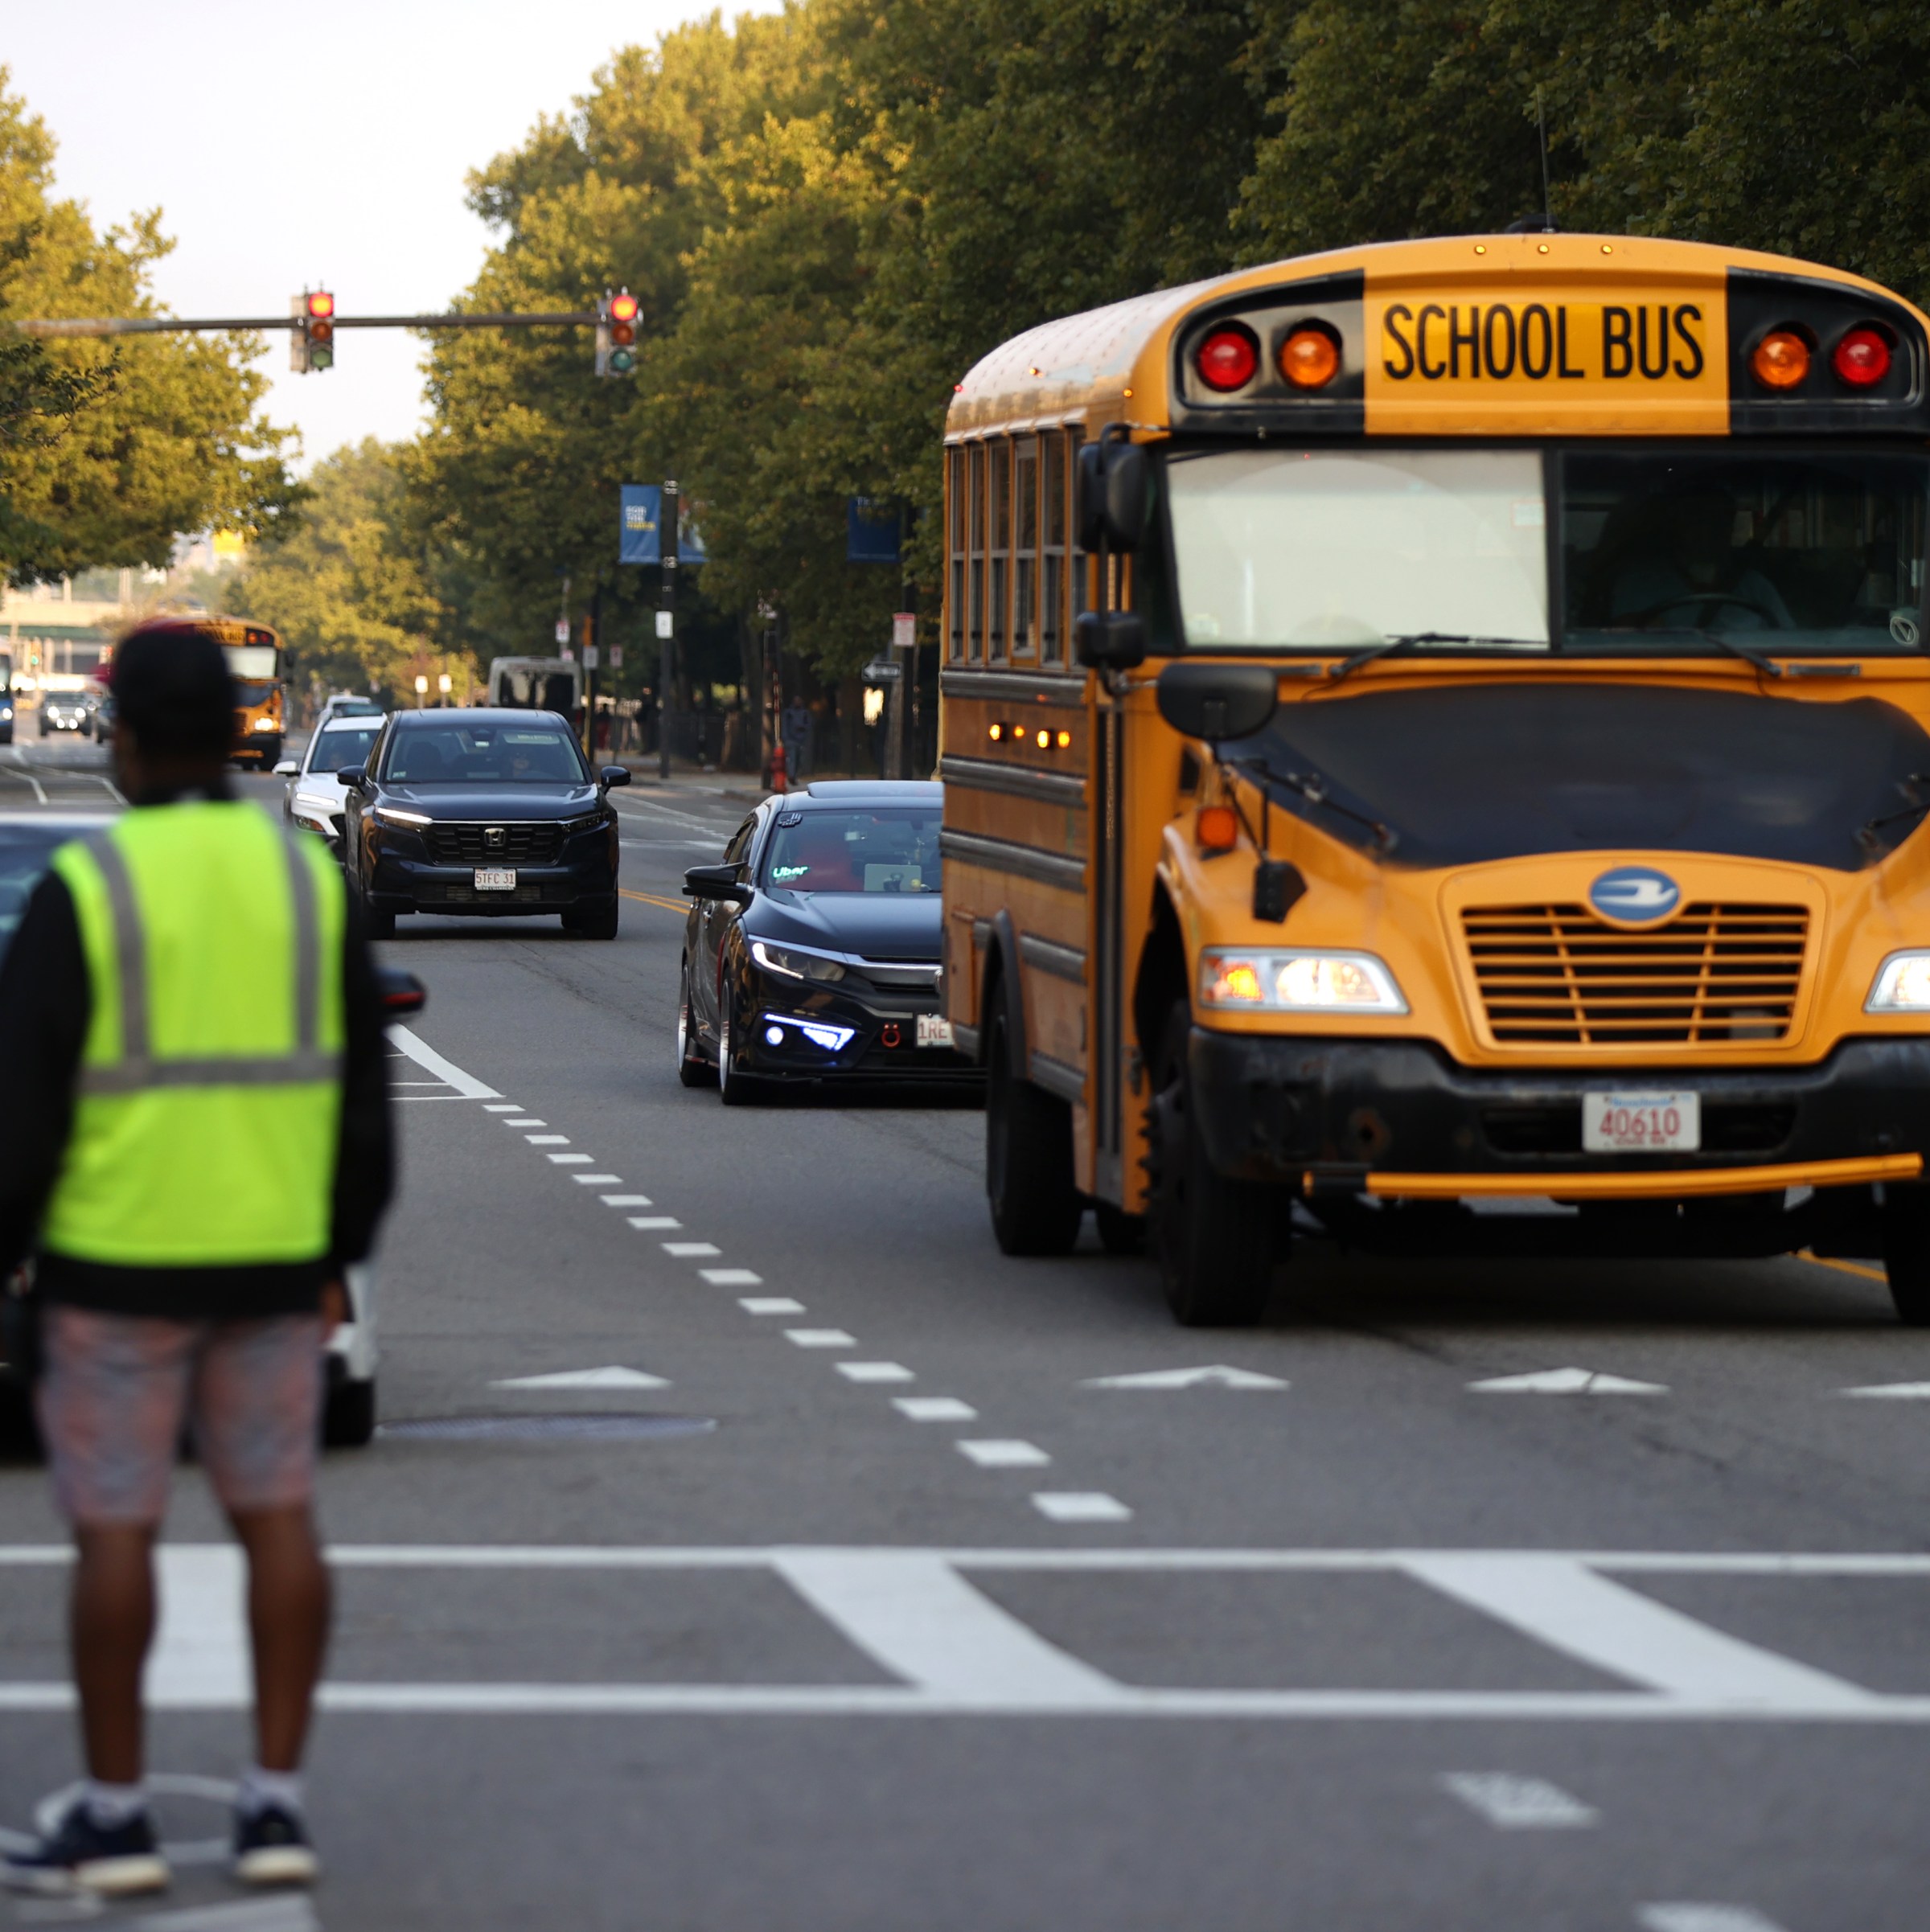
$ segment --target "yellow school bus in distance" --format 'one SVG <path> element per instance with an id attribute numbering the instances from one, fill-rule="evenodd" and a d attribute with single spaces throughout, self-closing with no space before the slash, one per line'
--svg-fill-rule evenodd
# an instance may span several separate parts
<path id="1" fill-rule="evenodd" d="M 267 626 L 229 619 L 211 620 L 207 628 L 217 634 L 224 648 L 235 695 L 233 757 L 239 762 L 268 769 L 280 760 L 285 732 L 285 698 L 281 640 L 276 632 Z"/>
<path id="2" fill-rule="evenodd" d="M 1180 1321 L 1253 1321 L 1304 1217 L 1368 1249 L 1727 1256 L 1813 1252 L 1883 1260 L 1901 1319 L 1930 1323 L 1930 680 L 1924 565 L 1930 486 L 1930 338 L 1921 312 L 1853 275 L 1782 257 L 1636 237 L 1514 233 L 1366 247 L 1252 269 L 1037 327 L 988 355 L 959 386 L 948 416 L 943 712 L 945 988 L 955 1037 L 988 1068 L 988 1188 L 997 1238 L 1009 1253 L 1062 1251 L 1091 1204 L 1108 1247 L 1149 1244 Z"/>

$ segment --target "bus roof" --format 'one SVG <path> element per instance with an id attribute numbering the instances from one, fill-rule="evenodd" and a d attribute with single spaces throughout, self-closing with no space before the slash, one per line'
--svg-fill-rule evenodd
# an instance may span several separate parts
<path id="1" fill-rule="evenodd" d="M 1698 434 L 1876 430 L 1930 436 L 1930 326 L 1922 312 L 1862 277 L 1782 256 L 1640 236 L 1534 233 L 1460 236 L 1363 246 L 1259 266 L 1046 322 L 1015 337 L 981 359 L 957 388 L 947 417 L 947 441 L 1074 423 L 1092 433 L 1123 420 L 1145 435 L 1185 430 L 1297 434 Z M 1300 323 L 1328 332 L 1341 351 L 1340 370 L 1323 394 L 1297 393 L 1276 374 L 1267 351 Z M 1261 353 L 1254 380 L 1236 395 L 1213 394 L 1188 359 L 1205 335 L 1222 325 L 1248 330 Z M 1817 365 L 1797 391 L 1771 392 L 1751 377 L 1749 358 L 1764 335 L 1785 326 L 1807 337 Z M 1831 375 L 1832 346 L 1856 326 L 1872 326 L 1889 339 L 1894 359 L 1882 382 L 1854 390 Z"/>

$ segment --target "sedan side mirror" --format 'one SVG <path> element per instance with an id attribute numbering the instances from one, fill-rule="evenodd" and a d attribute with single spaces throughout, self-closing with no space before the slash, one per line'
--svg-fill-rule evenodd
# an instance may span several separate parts
<path id="1" fill-rule="evenodd" d="M 1278 679 L 1273 670 L 1255 666 L 1179 662 L 1168 665 L 1159 675 L 1156 698 L 1162 720 L 1185 736 L 1216 742 L 1251 737 L 1267 727 L 1278 705 Z"/>
<path id="2" fill-rule="evenodd" d="M 600 768 L 599 781 L 606 789 L 628 786 L 631 781 L 631 775 L 627 767 L 618 765 L 609 765 Z"/>
<path id="3" fill-rule="evenodd" d="M 692 899 L 723 900 L 747 905 L 754 896 L 753 889 L 738 879 L 738 868 L 729 863 L 691 867 L 684 874 L 684 892 Z"/>
<path id="4" fill-rule="evenodd" d="M 298 761 L 285 759 L 277 762 L 273 768 L 273 775 L 283 777 L 293 777 L 298 774 L 300 769 Z"/>
<path id="5" fill-rule="evenodd" d="M 366 768 L 342 768 L 335 774 L 337 781 L 345 787 L 352 790 L 361 790 L 366 782 Z"/>
<path id="6" fill-rule="evenodd" d="M 386 1019 L 394 1019 L 421 1012 L 426 1004 L 426 990 L 419 978 L 410 971 L 395 966 L 376 966 L 376 975 L 378 992 Z"/>

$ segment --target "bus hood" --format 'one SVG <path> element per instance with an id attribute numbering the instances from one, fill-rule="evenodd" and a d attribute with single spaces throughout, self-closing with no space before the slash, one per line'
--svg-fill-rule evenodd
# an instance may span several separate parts
<path id="1" fill-rule="evenodd" d="M 1727 855 L 1855 872 L 1876 863 L 1916 830 L 1930 804 L 1930 737 L 1908 713 L 1877 698 L 1809 701 L 1690 688 L 1562 681 L 1487 682 L 1361 693 L 1286 705 L 1262 735 L 1226 747 L 1228 760 L 1267 786 L 1275 803 L 1332 836 L 1406 866 L 1438 868 L 1549 853 L 1623 848 Z"/>

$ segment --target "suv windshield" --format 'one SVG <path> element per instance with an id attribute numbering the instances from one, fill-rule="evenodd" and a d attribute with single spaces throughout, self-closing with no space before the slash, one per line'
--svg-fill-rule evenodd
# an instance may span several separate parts
<path id="1" fill-rule="evenodd" d="M 563 731 L 526 722 L 511 725 L 409 726 L 393 732 L 384 776 L 387 782 L 404 784 L 522 783 L 588 785 L 590 777 L 573 738 Z"/>
<path id="2" fill-rule="evenodd" d="M 1189 647 L 1334 651 L 1409 638 L 1449 650 L 1466 644 L 1546 650 L 1550 646 L 1547 476 L 1559 475 L 1556 532 L 1563 582 L 1561 647 L 1677 652 L 1719 634 L 1762 651 L 1914 651 L 1924 642 L 1924 557 L 1930 464 L 1920 455 L 1875 452 L 1777 452 L 1730 446 L 1718 449 L 1265 449 L 1180 453 L 1166 470 L 1181 629 Z"/>
<path id="3" fill-rule="evenodd" d="M 938 839 L 942 812 L 935 804 L 929 808 L 890 810 L 791 810 L 780 813 L 766 862 L 766 883 L 769 888 L 808 892 L 937 894 L 942 886 Z"/>

